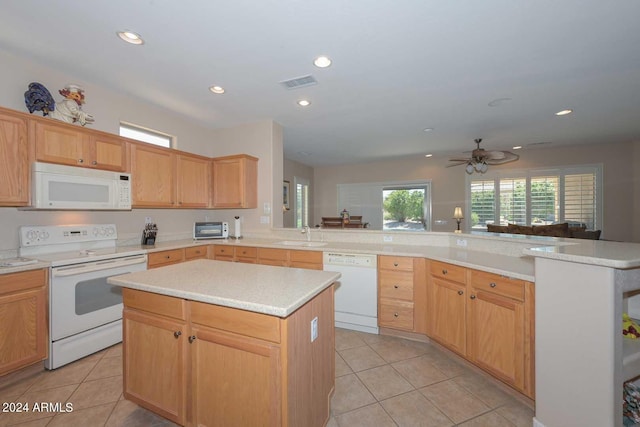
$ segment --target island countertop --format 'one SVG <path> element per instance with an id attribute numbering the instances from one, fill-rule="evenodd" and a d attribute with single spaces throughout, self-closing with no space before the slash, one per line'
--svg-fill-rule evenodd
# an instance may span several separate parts
<path id="1" fill-rule="evenodd" d="M 340 273 L 333 272 L 269 266 L 200 259 L 139 272 L 110 277 L 108 283 L 118 286 L 197 301 L 281 317 L 287 317 L 330 285 L 340 277 Z"/>

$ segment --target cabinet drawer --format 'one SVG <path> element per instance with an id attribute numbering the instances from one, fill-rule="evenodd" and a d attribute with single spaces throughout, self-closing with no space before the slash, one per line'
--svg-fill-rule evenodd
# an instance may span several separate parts
<path id="1" fill-rule="evenodd" d="M 186 301 L 180 298 L 173 297 L 142 291 L 127 288 L 123 288 L 123 302 L 126 307 L 149 312 L 160 315 L 174 318 L 184 320 L 186 319 Z"/>
<path id="2" fill-rule="evenodd" d="M 214 259 L 218 259 L 222 257 L 231 257 L 232 259 L 234 252 L 234 247 L 229 246 L 225 245 L 214 245 L 213 249 L 214 255 Z"/>
<path id="3" fill-rule="evenodd" d="M 513 279 L 490 273 L 475 270 L 471 270 L 471 284 L 475 289 L 493 293 L 521 301 L 524 301 L 525 283 L 524 281 L 517 279 Z"/>
<path id="4" fill-rule="evenodd" d="M 235 256 L 241 258 L 254 258 L 254 260 L 257 256 L 257 248 L 255 247 L 236 247 L 235 250 Z"/>
<path id="5" fill-rule="evenodd" d="M 201 246 L 198 246 L 185 248 L 185 259 L 189 260 L 192 259 L 202 258 L 206 258 L 208 254 L 208 247 L 205 245 Z"/>
<path id="6" fill-rule="evenodd" d="M 148 268 L 171 264 L 181 262 L 184 260 L 184 249 L 175 249 L 166 251 L 156 252 L 148 254 Z"/>
<path id="7" fill-rule="evenodd" d="M 259 259 L 280 260 L 284 261 L 288 261 L 289 257 L 289 250 L 280 249 L 262 248 L 258 248 L 257 255 Z"/>
<path id="8" fill-rule="evenodd" d="M 38 270 L 34 270 L 0 275 L 0 295 L 44 286 L 47 282 L 48 277 L 48 273 L 47 269 L 40 269 Z"/>
<path id="9" fill-rule="evenodd" d="M 409 301 L 413 301 L 414 297 L 413 278 L 413 273 L 405 271 L 392 271 L 384 270 L 379 272 L 379 290 L 381 298 L 397 299 Z"/>
<path id="10" fill-rule="evenodd" d="M 413 303 L 398 301 L 382 300 L 381 298 L 380 303 L 379 318 L 378 322 L 380 326 L 398 329 L 409 330 L 409 331 L 413 330 Z"/>
<path id="11" fill-rule="evenodd" d="M 190 301 L 191 322 L 194 323 L 243 335 L 278 343 L 280 342 L 280 321 L 278 317 L 231 308 Z"/>
<path id="12" fill-rule="evenodd" d="M 436 261 L 431 261 L 431 265 L 430 270 L 432 276 L 446 279 L 452 281 L 460 283 L 466 283 L 466 268 L 450 264 L 440 262 Z"/>
<path id="13" fill-rule="evenodd" d="M 290 261 L 293 262 L 311 263 L 323 265 L 323 253 L 318 251 L 309 251 L 291 250 L 290 253 Z"/>
<path id="14" fill-rule="evenodd" d="M 413 271 L 413 258 L 409 257 L 383 256 L 378 256 L 378 265 L 379 269 L 396 270 Z"/>
<path id="15" fill-rule="evenodd" d="M 321 262 L 320 264 L 316 263 L 310 263 L 293 261 L 289 263 L 289 267 L 294 268 L 298 268 L 314 270 L 323 270 L 323 265 Z"/>

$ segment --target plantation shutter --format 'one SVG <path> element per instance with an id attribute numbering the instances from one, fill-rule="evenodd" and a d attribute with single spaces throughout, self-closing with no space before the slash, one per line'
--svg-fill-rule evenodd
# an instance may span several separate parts
<path id="1" fill-rule="evenodd" d="M 500 179 L 500 216 L 505 218 L 508 223 L 523 225 L 527 223 L 526 212 L 526 178 L 515 178 L 511 179 Z"/>
<path id="2" fill-rule="evenodd" d="M 470 185 L 471 195 L 471 215 L 472 227 L 479 228 L 486 228 L 486 223 L 499 223 L 496 221 L 495 184 L 494 180 L 472 180 Z"/>
<path id="3" fill-rule="evenodd" d="M 541 224 L 545 224 L 558 221 L 559 217 L 559 176 L 539 176 L 531 178 L 530 203 L 530 222 L 532 225 Z"/>
<path id="4" fill-rule="evenodd" d="M 586 224 L 587 229 L 595 229 L 597 221 L 596 214 L 596 176 L 592 173 L 587 173 L 583 174 L 569 174 L 565 176 L 564 191 L 564 220 L 579 222 Z"/>

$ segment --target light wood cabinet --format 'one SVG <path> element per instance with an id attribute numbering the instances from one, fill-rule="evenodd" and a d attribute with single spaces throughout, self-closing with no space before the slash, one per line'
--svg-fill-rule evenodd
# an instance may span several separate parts
<path id="1" fill-rule="evenodd" d="M 236 155 L 216 158 L 212 159 L 212 207 L 217 208 L 257 208 L 257 167 L 258 159 L 248 155 Z"/>
<path id="2" fill-rule="evenodd" d="M 427 333 L 433 339 L 529 397 L 534 398 L 534 284 L 525 281 L 436 261 L 429 261 L 429 325 Z"/>
<path id="3" fill-rule="evenodd" d="M 231 261 L 256 264 L 257 262 L 257 247 L 221 245 L 214 245 L 213 250 L 213 259 L 224 261 Z"/>
<path id="4" fill-rule="evenodd" d="M 173 150 L 153 146 L 149 144 L 130 144 L 131 158 L 132 190 L 132 207 L 175 207 L 176 155 Z"/>
<path id="5" fill-rule="evenodd" d="M 322 270 L 323 266 L 323 255 L 321 251 L 290 250 L 274 248 L 258 248 L 257 253 L 257 263 L 260 264 L 298 268 L 304 268 L 309 269 Z"/>
<path id="6" fill-rule="evenodd" d="M 434 339 L 462 356 L 466 355 L 467 330 L 466 309 L 467 300 L 466 277 L 466 268 L 434 261 L 430 261 L 431 284 L 430 289 L 430 335 Z"/>
<path id="7" fill-rule="evenodd" d="M 507 278 L 489 273 L 471 270 L 470 275 L 470 293 L 467 307 L 468 325 L 468 356 L 470 361 L 527 395 L 533 397 L 533 316 L 532 298 L 525 298 L 526 294 L 532 292 L 532 284 L 521 280 Z"/>
<path id="8" fill-rule="evenodd" d="M 334 385 L 335 371 L 333 321 L 333 287 L 330 287 L 285 319 L 262 314 L 128 289 L 122 290 L 125 307 L 123 344 L 125 397 L 181 425 L 237 426 L 323 426 L 329 418 L 329 397 Z M 309 322 L 318 317 L 318 339 L 309 341 Z"/>
<path id="9" fill-rule="evenodd" d="M 210 200 L 210 159 L 205 157 L 181 153 L 177 155 L 176 164 L 176 171 L 177 207 L 186 208 L 205 208 L 209 206 Z"/>
<path id="10" fill-rule="evenodd" d="M 148 269 L 179 263 L 185 261 L 185 249 L 176 249 L 154 252 L 148 254 L 148 260 L 147 265 Z"/>
<path id="11" fill-rule="evenodd" d="M 424 271 L 424 260 L 420 258 L 389 256 L 378 256 L 378 325 L 381 327 L 395 329 L 409 332 L 426 333 L 426 287 Z"/>
<path id="12" fill-rule="evenodd" d="M 35 141 L 35 154 L 38 161 L 124 172 L 129 170 L 127 144 L 126 140 L 114 135 L 104 134 L 53 121 L 33 119 L 32 124 Z"/>
<path id="13" fill-rule="evenodd" d="M 207 259 L 209 254 L 209 247 L 205 245 L 198 246 L 188 247 L 184 249 L 184 257 L 185 261 L 193 260 L 198 259 Z"/>
<path id="14" fill-rule="evenodd" d="M 47 323 L 48 291 L 47 292 L 48 273 L 47 269 L 36 270 L 0 275 L 0 339 L 0 376 L 43 360 L 47 357 L 48 328 Z"/>
<path id="15" fill-rule="evenodd" d="M 28 129 L 28 119 L 23 117 L 0 110 L 0 206 L 27 206 L 30 201 L 30 171 Z"/>

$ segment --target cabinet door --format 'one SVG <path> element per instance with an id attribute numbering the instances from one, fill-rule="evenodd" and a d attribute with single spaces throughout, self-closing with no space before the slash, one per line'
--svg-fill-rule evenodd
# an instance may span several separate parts
<path id="1" fill-rule="evenodd" d="M 444 280 L 432 278 L 432 293 L 433 298 L 432 305 L 432 337 L 450 349 L 462 355 L 466 355 L 466 315 L 465 311 L 466 303 L 466 290 L 465 286 Z"/>
<path id="2" fill-rule="evenodd" d="M 265 341 L 194 325 L 191 332 L 195 339 L 190 347 L 192 359 L 192 367 L 193 425 L 214 427 L 239 426 L 280 426 L 282 417 L 281 398 L 281 372 L 280 349 L 278 345 Z"/>
<path id="3" fill-rule="evenodd" d="M 186 369 L 186 355 L 188 339 L 188 330 L 185 323 L 160 316 L 126 308 L 123 312 L 123 323 L 124 393 L 126 398 L 180 425 L 185 425 L 187 380 Z"/>
<path id="4" fill-rule="evenodd" d="M 36 160 L 46 162 L 70 165 L 73 166 L 90 166 L 90 159 L 85 157 L 89 154 L 84 152 L 88 139 L 88 135 L 81 129 L 77 129 L 69 125 L 64 125 L 40 121 L 32 121 L 34 125 Z"/>
<path id="5" fill-rule="evenodd" d="M 24 206 L 29 204 L 29 186 L 30 182 L 27 128 L 27 119 L 12 116 L 8 114 L 0 113 L 0 206 Z"/>
<path id="6" fill-rule="evenodd" d="M 210 163 L 209 159 L 181 154 L 177 156 L 177 166 L 176 170 L 177 182 L 177 199 L 178 207 L 206 207 L 209 205 L 210 189 Z"/>
<path id="7" fill-rule="evenodd" d="M 128 149 L 126 141 L 116 136 L 111 137 L 102 135 L 91 135 L 89 141 L 89 146 L 86 151 L 91 152 L 91 163 L 87 165 L 95 168 L 120 172 L 126 172 L 129 170 L 128 153 Z"/>
<path id="8" fill-rule="evenodd" d="M 509 384 L 521 390 L 524 388 L 524 379 L 525 361 L 524 357 L 525 335 L 525 327 L 524 306 L 522 302 L 491 293 L 473 290 L 468 303 L 468 320 L 469 346 L 468 351 L 470 360 L 480 367 L 488 371 Z"/>
<path id="9" fill-rule="evenodd" d="M 0 337 L 0 376 L 23 367 L 45 359 L 47 355 L 47 334 L 46 311 L 47 303 L 46 286 L 36 289 L 4 295 L 0 295 Z"/>
<path id="10" fill-rule="evenodd" d="M 212 161 L 212 205 L 216 208 L 257 208 L 257 159 L 250 156 L 242 155 L 240 156 L 232 156 L 221 158 L 217 158 Z"/>
<path id="11" fill-rule="evenodd" d="M 141 145 L 143 144 L 130 144 L 131 152 L 132 196 L 133 201 L 132 203 L 133 207 L 173 207 L 175 204 L 175 154 L 171 150 Z"/>

